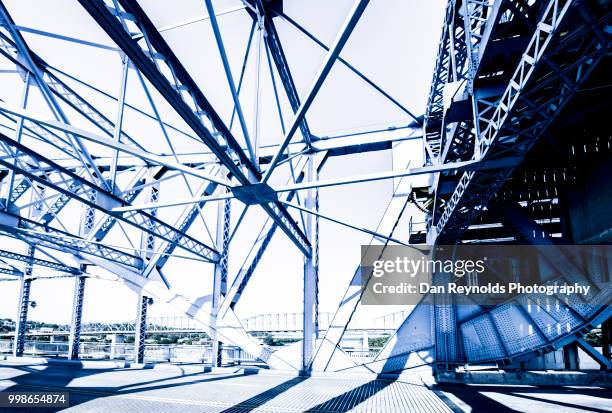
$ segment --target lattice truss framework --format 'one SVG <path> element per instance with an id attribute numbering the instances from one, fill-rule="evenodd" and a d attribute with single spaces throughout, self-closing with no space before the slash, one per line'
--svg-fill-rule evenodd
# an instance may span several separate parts
<path id="1" fill-rule="evenodd" d="M 103 44 L 20 26 L 3 3 L 0 8 L 0 55 L 21 79 L 21 98 L 18 106 L 2 102 L 0 141 L 1 194 L 0 232 L 29 246 L 27 255 L 2 249 L 2 274 L 28 281 L 32 279 L 77 277 L 79 287 L 94 265 L 112 273 L 137 290 L 172 303 L 200 322 L 217 339 L 238 345 L 274 365 L 272 353 L 248 337 L 233 311 L 278 228 L 307 260 L 311 282 L 308 299 L 315 332 L 317 321 L 318 244 L 318 219 L 323 218 L 385 240 L 390 237 L 318 213 L 317 188 L 411 175 L 413 170 L 317 182 L 318 174 L 329 157 L 389 149 L 394 142 L 419 139 L 420 125 L 416 117 L 397 100 L 339 55 L 367 6 L 369 1 L 356 1 L 333 44 L 326 45 L 282 11 L 282 2 L 245 1 L 240 7 L 215 12 L 212 1 L 203 2 L 204 20 L 209 20 L 234 106 L 230 120 L 224 121 L 141 6 L 134 0 L 82 1 L 74 7 L 81 7 L 112 42 Z M 352 134 L 324 140 L 312 134 L 305 115 L 336 61 L 402 112 L 408 125 L 399 133 L 369 134 L 355 141 Z M 108 93 L 46 62 L 29 45 L 22 33 L 30 33 L 103 50 L 121 58 L 119 94 Z M 260 144 L 260 113 L 256 113 L 253 128 L 247 124 L 240 97 L 248 57 L 256 53 L 257 82 L 270 75 L 283 136 L 275 146 Z M 174 294 L 163 269 L 173 256 L 188 257 L 215 265 L 213 309 Z M 299 97 L 275 23 L 281 18 L 327 55 L 307 94 Z M 217 17 L 227 13 L 245 13 L 253 21 L 239 79 L 234 79 Z M 229 246 L 249 208 L 260 208 L 268 215 L 241 269 L 234 277 L 228 275 Z M 164 140 L 164 145 L 155 144 L 138 135 L 143 132 L 129 123 L 135 114 L 155 124 Z M 127 98 L 136 83 L 146 105 L 131 105 Z M 167 181 L 182 187 L 183 198 L 172 202 L 179 195 L 163 195 Z M 244 204 L 237 222 L 231 222 L 230 202 Z M 205 205 L 220 205 L 216 221 L 204 212 Z M 75 319 L 80 324 L 83 298 L 81 286 Z M 198 150 L 182 154 L 180 141 L 187 141 Z M 281 100 L 287 100 L 293 113 L 282 113 Z M 27 299 L 22 299 L 24 321 L 27 317 Z M 74 332 L 77 351 L 79 331 Z M 256 112 L 261 104 L 257 93 Z"/>
<path id="2" fill-rule="evenodd" d="M 433 213 L 426 233 L 431 243 L 456 242 L 608 51 L 610 11 L 589 11 L 585 1 L 559 0 L 472 0 L 448 2 L 427 110 L 423 118 L 415 115 L 339 55 L 369 2 L 357 0 L 332 45 L 325 45 L 283 12 L 279 1 L 245 0 L 239 9 L 253 18 L 240 78 L 234 79 L 216 16 L 211 0 L 204 1 L 234 105 L 230 122 L 223 120 L 137 0 L 79 0 L 80 5 L 113 43 L 114 47 L 72 38 L 62 39 L 117 53 L 122 57 L 120 92 L 114 97 L 47 63 L 28 46 L 21 32 L 28 30 L 13 20 L 4 4 L 0 8 L 0 54 L 15 67 L 23 82 L 20 107 L 0 102 L 0 168 L 1 188 L 0 233 L 31 246 L 27 255 L 1 250 L 1 273 L 26 280 L 46 271 L 73 277 L 87 275 L 87 266 L 97 266 L 118 275 L 123 281 L 157 299 L 173 303 L 221 341 L 236 344 L 276 368 L 334 369 L 331 361 L 359 303 L 359 270 L 354 276 L 326 334 L 317 341 L 318 219 L 326 219 L 372 235 L 377 243 L 406 244 L 392 237 L 413 196 L 394 198 L 388 209 L 385 231 L 364 229 L 319 213 L 317 188 L 425 174 L 434 174 Z M 304 256 L 305 343 L 299 363 L 284 358 L 249 338 L 233 310 L 278 229 Z M 402 111 L 410 122 L 402 135 L 366 137 L 357 143 L 343 138 L 324 140 L 312 134 L 306 115 L 334 64 L 342 64 Z M 505 307 L 460 323 L 452 307 L 423 305 L 413 312 L 368 370 L 397 371 L 407 366 L 407 354 L 436 347 L 435 360 L 456 363 L 467 360 L 459 332 L 489 325 Z M 260 146 L 258 121 L 249 129 L 239 97 L 249 50 L 254 43 L 259 49 L 259 63 L 270 71 L 283 134 L 278 145 Z M 418 138 L 423 135 L 426 164 L 397 171 L 322 181 L 317 177 L 329 157 L 388 149 L 397 141 Z M 215 265 L 215 300 L 211 309 L 173 293 L 163 269 L 173 255 L 186 255 Z M 328 53 L 305 96 L 299 96 L 275 23 L 283 18 Z M 506 67 L 501 86 L 481 87 L 490 74 L 481 72 L 489 41 L 515 19 L 531 26 L 519 60 Z M 231 241 L 249 208 L 261 208 L 267 217 L 238 274 L 227 274 Z M 162 154 L 127 127 L 128 114 L 135 112 L 157 125 L 171 154 Z M 125 102 L 129 77 L 139 83 L 149 108 L 144 110 Z M 450 83 L 458 85 L 453 98 L 464 103 L 457 118 L 446 118 L 444 89 Z M 451 197 L 436 196 L 440 174 L 459 174 Z M 181 154 L 175 147 L 178 136 L 202 146 L 197 155 Z M 184 197 L 166 201 L 163 183 L 172 179 L 183 188 Z M 577 315 L 571 334 L 602 314 L 591 308 Z M 47 106 L 50 119 L 27 109 L 35 98 Z M 231 222 L 229 205 L 234 199 L 245 205 L 236 222 Z M 566 334 L 530 343 L 529 352 L 548 346 Z M 215 203 L 220 205 L 216 221 L 205 220 L 204 207 Z M 516 353 L 505 347 L 503 351 L 467 361 L 513 357 Z M 162 119 L 161 105 L 171 107 L 177 123 Z M 111 100 L 113 111 L 99 105 L 89 92 Z M 279 95 L 288 100 L 293 113 L 282 115 Z M 416 326 L 424 333 L 411 338 L 406 333 Z M 65 256 L 75 257 L 79 265 L 66 265 Z M 273 179 L 285 171 L 286 184 Z M 581 7 L 580 19 L 567 17 Z M 197 225 L 205 229 L 196 235 L 190 230 Z M 90 89 L 86 96 L 72 85 Z M 505 331 L 511 334 L 512 320 Z"/>

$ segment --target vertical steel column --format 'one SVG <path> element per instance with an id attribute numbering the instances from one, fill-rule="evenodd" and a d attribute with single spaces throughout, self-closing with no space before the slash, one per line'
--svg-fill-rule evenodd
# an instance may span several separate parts
<path id="1" fill-rule="evenodd" d="M 459 362 L 459 344 L 457 328 L 456 309 L 453 295 L 447 292 L 443 294 L 435 294 L 434 299 L 434 321 L 436 361 L 435 369 L 437 374 L 440 371 L 444 371 L 453 370 Z M 433 276 L 436 280 L 435 284 L 446 285 L 453 280 L 454 275 L 447 273 L 436 273 Z"/>
<path id="2" fill-rule="evenodd" d="M 610 318 L 603 322 L 601 326 L 602 338 L 602 354 L 607 360 L 611 360 L 612 333 L 612 318 Z"/>
<path id="3" fill-rule="evenodd" d="M 134 350 L 134 361 L 139 364 L 144 363 L 146 330 L 147 324 L 147 316 L 148 306 L 153 303 L 153 299 L 142 294 L 139 299 L 139 304 L 137 318 L 137 323 L 135 335 Z"/>
<path id="4" fill-rule="evenodd" d="M 263 17 L 258 14 L 255 34 L 256 38 L 256 46 L 255 55 L 256 59 L 255 72 L 254 99 L 253 130 L 252 128 L 252 144 L 256 160 L 259 159 L 259 139 L 261 131 L 261 86 L 262 68 L 261 64 L 262 54 L 262 44 L 264 40 L 264 30 Z"/>
<path id="5" fill-rule="evenodd" d="M 212 358 L 211 362 L 213 366 L 218 367 L 222 365 L 222 351 L 223 343 L 219 341 L 216 332 L 216 322 L 222 297 L 227 294 L 228 255 L 228 250 L 230 235 L 231 213 L 231 203 L 229 199 L 218 203 L 216 245 L 221 253 L 219 263 L 215 264 L 213 283 L 213 292 L 211 317 L 212 347 Z"/>
<path id="6" fill-rule="evenodd" d="M 573 342 L 563 347 L 564 363 L 564 368 L 567 370 L 579 370 L 580 367 L 578 348 L 577 342 Z"/>
<path id="7" fill-rule="evenodd" d="M 312 246 L 312 253 L 311 257 L 305 257 L 304 263 L 303 312 L 303 331 L 302 350 L 301 371 L 306 372 L 311 370 L 315 339 L 317 335 L 318 289 L 317 283 L 318 267 L 318 245 L 317 222 L 315 218 L 312 214 L 307 214 L 305 218 L 305 232 Z M 318 205 L 316 193 L 316 189 L 311 189 L 306 192 L 305 207 L 309 209 L 318 211 Z M 311 181 L 315 179 L 314 155 L 310 155 L 308 160 L 307 171 L 307 180 Z"/>
<path id="8" fill-rule="evenodd" d="M 25 335 L 27 328 L 27 318 L 30 301 L 30 290 L 32 279 L 31 277 L 33 264 L 29 261 L 26 266 L 25 273 L 21 280 L 20 295 L 20 300 L 18 310 L 17 321 L 15 333 L 15 338 L 13 350 L 13 355 L 19 357 L 23 355 L 25 340 Z M 32 258 L 34 257 L 35 249 L 34 245 L 28 244 L 28 256 Z"/>
<path id="9" fill-rule="evenodd" d="M 142 251 L 142 255 L 144 259 L 149 260 L 152 258 L 155 250 L 155 236 L 149 232 L 141 231 L 141 242 L 140 247 Z M 153 183 L 144 190 L 148 192 L 149 203 L 157 203 L 159 199 L 160 184 L 156 181 L 153 169 L 150 169 L 148 178 L 147 179 L 147 183 Z M 155 223 L 151 220 L 147 220 L 145 224 L 148 230 L 155 231 Z M 155 208 L 149 211 L 152 217 L 157 217 L 157 209 Z"/>
<path id="10" fill-rule="evenodd" d="M 79 355 L 80 340 L 82 316 L 84 293 L 85 283 L 86 277 L 82 276 L 76 276 L 75 281 L 73 303 L 73 307 L 70 332 L 68 358 L 72 360 L 78 359 Z"/>

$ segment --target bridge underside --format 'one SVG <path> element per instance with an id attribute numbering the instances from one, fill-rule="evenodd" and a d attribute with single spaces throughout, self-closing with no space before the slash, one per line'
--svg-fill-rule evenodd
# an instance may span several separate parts
<path id="1" fill-rule="evenodd" d="M 285 125 L 281 112 L 281 141 L 263 148 L 246 125 L 220 33 L 215 18 L 210 19 L 229 88 L 241 137 L 220 116 L 137 0 L 120 0 L 112 7 L 99 0 L 79 2 L 112 46 L 103 46 L 121 54 L 123 79 L 115 120 L 70 88 L 57 71 L 27 46 L 19 27 L 2 4 L 1 54 L 16 67 L 26 86 L 21 107 L 0 103 L 0 111 L 7 124 L 0 133 L 0 207 L 0 233 L 29 247 L 25 255 L 2 249 L 0 256 L 10 262 L 0 272 L 22 284 L 15 336 L 14 355 L 22 355 L 28 315 L 30 285 L 41 269 L 75 279 L 74 310 L 70 332 L 71 358 L 78 358 L 85 279 L 96 266 L 139 293 L 135 361 L 144 362 L 148 307 L 155 301 L 166 302 L 196 321 L 214 342 L 214 352 L 221 355 L 223 343 L 238 346 L 273 368 L 285 370 L 391 374 L 422 368 L 443 372 L 467 365 L 492 365 L 505 368 L 536 364 L 546 354 L 563 349 L 568 355 L 579 346 L 605 369 L 611 369 L 609 341 L 600 354 L 583 337 L 600 324 L 609 332 L 612 306 L 525 294 L 496 305 L 467 304 L 426 294 L 400 324 L 381 351 L 365 364 L 350 357 L 341 347 L 361 300 L 361 271 L 357 268 L 334 315 L 324 329 L 319 326 L 319 220 L 328 220 L 371 235 L 375 243 L 447 245 L 475 244 L 548 246 L 554 249 L 546 276 L 538 267 L 533 275 L 543 282 L 576 281 L 603 283 L 612 281 L 612 258 L 595 262 L 586 256 L 573 256 L 562 245 L 612 244 L 612 185 L 612 136 L 608 117 L 612 111 L 610 92 L 612 16 L 609 0 L 448 0 L 426 114 L 416 117 L 402 106 L 410 123 L 397 134 L 390 131 L 360 141 L 315 137 L 305 115 L 335 62 L 364 77 L 339 54 L 369 1 L 357 1 L 334 44 L 322 47 L 328 52 L 308 95 L 299 97 L 274 23 L 288 20 L 279 1 L 248 0 L 243 7 L 262 34 L 259 58 L 267 57 L 272 79 L 283 87 L 291 113 Z M 238 317 L 236 307 L 276 232 L 304 256 L 303 309 L 300 332 L 302 340 L 279 350 L 261 343 Z M 319 188 L 396 178 L 428 175 L 428 185 L 400 181 L 379 228 L 373 232 L 319 213 Z M 329 158 L 388 150 L 400 142 L 422 138 L 425 156 L 423 165 L 381 174 L 322 181 L 319 176 Z M 133 109 L 124 101 L 127 74 L 139 80 L 152 110 L 144 114 L 158 126 L 173 156 L 122 130 L 123 110 Z M 181 254 L 210 266 L 212 293 L 204 297 L 186 297 L 172 288 L 165 263 Z M 258 209 L 265 218 L 237 273 L 229 274 L 230 243 L 249 208 Z M 28 110 L 27 99 L 29 87 L 34 84 L 56 121 Z M 206 150 L 177 155 L 171 143 L 174 134 L 186 134 Z M 190 132 L 182 132 L 162 121 L 153 99 L 161 100 Z M 160 182 L 179 177 L 183 199 L 161 198 Z M 408 235 L 397 240 L 397 226 L 405 224 L 407 209 L 423 217 L 424 227 L 410 227 Z M 77 225 L 64 225 L 69 205 L 78 204 L 83 215 Z M 612 300 L 611 288 L 594 289 L 599 303 Z M 67 113 L 88 122 L 86 130 L 73 126 Z M 365 77 L 367 83 L 401 107 L 393 98 Z M 277 166 L 285 175 L 267 181 Z M 213 219 L 203 210 L 216 201 Z M 209 18 L 215 15 L 211 2 L 206 1 Z M 231 213 L 231 205 L 242 207 L 240 214 Z"/>

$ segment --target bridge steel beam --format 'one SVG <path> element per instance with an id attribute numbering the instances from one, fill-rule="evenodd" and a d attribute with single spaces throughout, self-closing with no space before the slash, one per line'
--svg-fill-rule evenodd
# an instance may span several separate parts
<path id="1" fill-rule="evenodd" d="M 212 344 L 212 365 L 215 367 L 220 367 L 222 363 L 222 349 L 223 345 L 216 333 L 216 321 L 218 316 L 221 300 L 227 293 L 227 281 L 229 252 L 228 250 L 230 238 L 231 215 L 231 201 L 228 199 L 218 203 L 216 244 L 221 253 L 219 262 L 215 264 L 213 282 L 212 308 L 211 312 Z"/>
<path id="2" fill-rule="evenodd" d="M 0 257 L 18 261 L 23 262 L 27 264 L 40 266 L 51 269 L 56 271 L 63 272 L 71 274 L 78 274 L 82 272 L 79 268 L 73 267 L 63 264 L 59 262 L 50 261 L 32 257 L 31 256 L 4 250 L 0 250 Z"/>
<path id="3" fill-rule="evenodd" d="M 0 133 L 0 138 L 4 147 L 4 152 L 11 156 L 19 154 L 21 158 L 30 158 L 34 164 L 46 164 L 55 169 L 57 173 L 62 175 L 65 180 L 71 179 L 75 186 L 66 187 L 52 183 L 36 174 L 35 171 L 26 170 L 21 167 L 0 159 L 0 165 L 12 170 L 21 175 L 44 186 L 66 195 L 87 206 L 110 215 L 110 209 L 114 206 L 121 206 L 126 205 L 125 200 L 82 178 L 78 175 L 62 167 L 56 163 L 23 145 Z M 146 212 L 138 212 L 125 215 L 116 215 L 117 219 L 137 228 L 156 237 L 170 242 L 180 235 L 180 247 L 201 257 L 213 263 L 218 257 L 217 251 L 188 235 L 180 232 L 175 228 Z M 146 222 L 153 222 L 156 226 L 152 229 Z M 94 193 L 97 201 L 92 201 Z"/>
<path id="4" fill-rule="evenodd" d="M 313 247 L 313 255 L 304 259 L 303 292 L 303 330 L 301 358 L 301 367 L 302 371 L 306 372 L 310 371 L 314 352 L 315 341 L 318 337 L 317 325 L 318 303 L 318 217 L 308 214 L 305 218 L 305 223 L 306 233 L 310 240 Z M 318 212 L 318 189 L 310 189 L 307 193 L 305 200 L 305 207 Z M 310 182 L 315 178 L 316 170 L 314 163 L 314 155 L 310 155 L 308 161 L 306 173 L 307 178 Z"/>
<path id="5" fill-rule="evenodd" d="M 260 15 L 251 14 L 255 21 L 259 24 L 259 20 L 262 19 L 263 26 L 266 35 L 264 38 L 269 49 L 284 88 L 291 107 L 294 114 L 299 110 L 301 104 L 295 83 L 292 76 L 281 42 L 271 15 L 261 0 L 253 0 Z M 307 146 L 310 147 L 312 139 L 310 129 L 305 117 L 300 121 L 299 128 Z"/>
<path id="6" fill-rule="evenodd" d="M 577 345 L 584 351 L 599 364 L 602 370 L 612 370 L 612 362 L 585 340 L 585 339 L 581 337 L 577 339 Z"/>
<path id="7" fill-rule="evenodd" d="M 567 27 L 568 10 L 573 6 L 581 8 L 580 1 L 564 0 L 549 0 L 544 5 L 539 21 L 534 26 L 533 34 L 503 92 L 499 98 L 477 98 L 477 131 L 475 152 L 481 160 L 493 159 L 511 154 L 519 159 L 515 164 L 495 171 L 466 171 L 462 173 L 454 191 L 447 201 L 439 218 L 429 229 L 428 239 L 441 243 L 455 243 L 470 224 L 514 170 L 520 162 L 551 124 L 609 50 L 611 45 L 588 41 L 588 47 L 553 76 L 549 76 L 541 70 L 545 63 L 562 54 L 564 59 L 569 59 L 564 53 L 572 51 L 574 46 L 593 31 L 586 22 Z M 601 16 L 598 25 L 606 24 L 607 16 Z M 544 84 L 551 86 L 551 82 L 557 82 L 546 90 Z M 560 36 L 566 29 L 569 34 Z M 571 84 L 567 84 L 566 79 L 571 79 Z"/>
<path id="8" fill-rule="evenodd" d="M 18 308 L 16 327 L 13 350 L 13 355 L 19 357 L 23 355 L 27 328 L 27 321 L 30 302 L 30 292 L 32 280 L 32 263 L 27 263 L 24 275 L 21 279 L 20 292 L 20 298 Z M 35 249 L 34 245 L 30 244 L 28 246 L 28 256 L 33 258 L 35 253 Z"/>
<path id="9" fill-rule="evenodd" d="M 0 233 L 30 243 L 52 249 L 70 253 L 78 257 L 89 256 L 102 258 L 106 260 L 110 263 L 115 263 L 138 269 L 142 268 L 142 258 L 99 243 L 89 241 L 53 227 L 46 225 L 12 214 L 0 211 Z"/>
<path id="10" fill-rule="evenodd" d="M 210 325 L 211 313 L 206 307 L 209 301 L 189 298 L 171 291 L 159 281 L 143 277 L 140 273 L 132 271 L 124 266 L 92 256 L 86 256 L 87 260 L 100 267 L 119 276 L 124 283 L 132 289 L 164 302 L 184 313 L 202 326 L 207 334 L 212 335 L 212 329 Z M 269 365 L 271 368 L 299 370 L 299 366 L 281 357 L 267 347 L 254 340 L 244 329 L 235 313 L 230 308 L 221 316 L 217 317 L 215 331 L 221 341 L 238 346 L 248 353 Z"/>
<path id="11" fill-rule="evenodd" d="M 251 277 L 255 271 L 273 236 L 278 226 L 272 221 L 269 218 L 263 225 L 244 262 L 237 274 L 233 277 L 231 285 L 221 304 L 220 313 L 222 315 L 229 309 L 233 309 L 237 304 Z M 297 175 L 295 180 L 296 184 L 302 182 L 305 177 L 305 170 L 308 162 L 304 156 L 297 164 L 295 171 Z M 319 173 L 328 159 L 329 152 L 324 152 L 319 155 L 316 166 L 317 173 Z M 293 191 L 288 193 L 286 200 L 289 203 L 297 193 Z"/>
<path id="12" fill-rule="evenodd" d="M 7 185 L 3 185 L 1 189 L 3 193 L 0 193 L 0 206 L 7 210 L 11 209 L 13 203 L 31 186 L 22 186 L 20 182 L 15 188 L 15 173 L 9 169 L 7 178 L 8 182 Z M 25 77 L 20 105 L 24 110 L 27 106 L 29 93 L 31 82 L 29 72 Z M 16 122 L 15 139 L 19 142 L 21 142 L 24 128 L 24 118 L 19 118 Z M 13 193 L 16 188 L 16 194 Z"/>
<path id="13" fill-rule="evenodd" d="M 256 146 L 257 142 L 252 141 L 247 128 L 235 83 L 232 74 L 219 26 L 215 14 L 214 7 L 211 0 L 204 0 L 219 53 L 222 61 L 225 74 L 234 104 L 234 109 L 238 117 L 248 152 L 254 165 L 257 165 L 256 150 Z"/>
<path id="14" fill-rule="evenodd" d="M 163 254 L 155 254 L 148 262 L 143 274 L 147 277 L 155 268 L 160 272 L 176 248 L 178 239 L 174 239 L 173 242 L 163 242 L 156 251 L 163 251 Z M 205 201 L 201 201 L 194 204 L 184 212 L 177 227 L 183 233 L 187 231 L 196 219 L 201 210 L 207 202 Z M 212 195 L 219 185 L 213 182 L 207 183 L 201 193 L 204 196 Z"/>
<path id="15" fill-rule="evenodd" d="M 65 113 L 58 103 L 50 89 L 43 79 L 43 74 L 36 65 L 30 52 L 30 50 L 22 36 L 14 27 L 14 23 L 5 6 L 0 1 L 0 19 L 4 21 L 4 26 L 11 36 L 15 44 L 15 48 L 25 61 L 29 69 L 33 75 L 43 97 L 56 119 L 68 124 L 70 123 Z M 103 178 L 95 162 L 78 136 L 67 134 L 69 140 L 76 153 L 77 158 L 81 160 L 84 168 L 93 181 L 106 189 L 110 188 L 108 184 Z"/>
<path id="16" fill-rule="evenodd" d="M 103 1 L 80 0 L 81 4 L 107 34 L 126 54 L 134 64 L 153 85 L 228 170 L 230 174 L 238 180 L 241 185 L 248 186 L 259 181 L 261 175 L 256 165 L 250 161 L 238 143 L 209 102 L 138 3 L 133 0 L 119 0 L 123 10 L 108 8 Z M 286 234 L 289 238 L 306 256 L 310 256 L 310 246 L 307 239 L 284 206 L 277 202 L 260 204 L 261 206 Z M 122 24 L 125 19 L 129 20 L 142 34 L 147 41 L 147 50 L 143 49 Z M 160 69 L 162 64 L 172 76 L 167 77 Z M 254 179 L 253 183 L 243 171 L 241 165 Z"/>
<path id="17" fill-rule="evenodd" d="M 71 322 L 69 340 L 68 358 L 72 360 L 78 359 L 79 355 L 82 318 L 82 314 L 84 302 L 84 297 L 86 278 L 85 276 L 75 277 L 74 291 Z"/>
<path id="18" fill-rule="evenodd" d="M 153 303 L 153 299 L 141 293 L 138 300 L 138 306 L 136 322 L 137 323 L 136 327 L 134 347 L 134 362 L 140 364 L 144 363 L 147 319 L 148 306 Z"/>
<path id="19" fill-rule="evenodd" d="M 362 271 L 358 265 L 340 302 L 336 311 L 319 345 L 316 349 L 312 363 L 312 369 L 316 371 L 324 371 L 330 368 L 333 356 L 339 349 L 339 345 L 342 338 L 359 305 L 362 293 Z M 376 231 L 386 233 L 386 231 L 379 231 L 381 227 L 389 228 L 388 235 L 392 237 L 406 209 L 409 202 L 409 198 L 399 197 L 393 197 L 384 216 L 385 220 L 381 221 Z M 399 183 L 395 189 L 399 189 Z M 388 239 L 384 245 L 388 245 Z M 411 192 L 410 188 L 407 192 Z"/>

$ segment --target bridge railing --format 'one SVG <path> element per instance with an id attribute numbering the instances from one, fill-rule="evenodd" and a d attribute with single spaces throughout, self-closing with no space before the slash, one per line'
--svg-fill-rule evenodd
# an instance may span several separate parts
<path id="1" fill-rule="evenodd" d="M 186 361 L 211 363 L 213 355 L 211 345 L 151 344 L 145 344 L 145 358 L 151 361 Z M 120 359 L 129 360 L 133 358 L 135 345 L 126 343 L 92 343 L 82 342 L 79 353 L 81 358 L 96 359 Z M 57 357 L 68 356 L 68 342 L 61 342 L 26 341 L 24 348 L 24 355 L 37 356 Z M 226 363 L 234 363 L 257 362 L 256 358 L 237 347 L 231 346 L 224 346 L 222 357 Z M 0 353 L 12 353 L 13 340 L 0 340 Z"/>
<path id="2" fill-rule="evenodd" d="M 369 349 L 346 349 L 344 350 L 353 360 L 359 364 L 367 363 L 373 361 L 381 349 L 379 348 L 371 348 Z"/>

